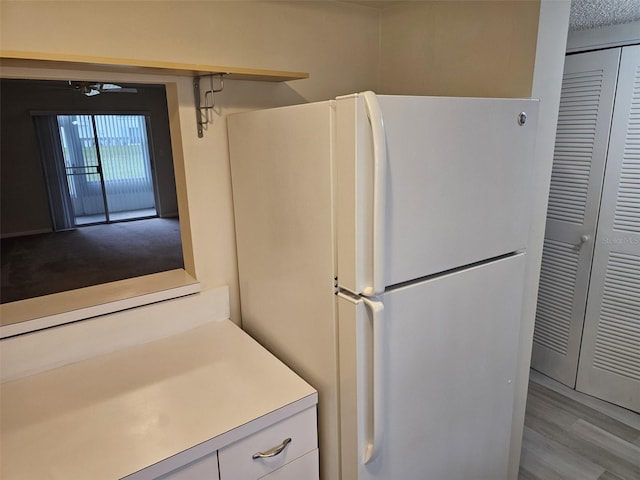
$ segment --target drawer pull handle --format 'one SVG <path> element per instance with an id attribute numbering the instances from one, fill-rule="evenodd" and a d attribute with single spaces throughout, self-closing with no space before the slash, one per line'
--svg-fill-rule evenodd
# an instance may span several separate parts
<path id="1" fill-rule="evenodd" d="M 293 440 L 290 438 L 286 438 L 281 444 L 265 452 L 260 452 L 253 454 L 252 459 L 258 459 L 274 457 L 282 453 L 287 446 Z"/>

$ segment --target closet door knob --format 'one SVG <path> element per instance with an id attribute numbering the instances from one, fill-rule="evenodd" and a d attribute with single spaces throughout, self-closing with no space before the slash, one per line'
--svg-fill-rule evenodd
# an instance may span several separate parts
<path id="1" fill-rule="evenodd" d="M 581 246 L 586 243 L 590 241 L 592 235 L 584 234 L 580 236 L 580 242 L 579 246 Z"/>

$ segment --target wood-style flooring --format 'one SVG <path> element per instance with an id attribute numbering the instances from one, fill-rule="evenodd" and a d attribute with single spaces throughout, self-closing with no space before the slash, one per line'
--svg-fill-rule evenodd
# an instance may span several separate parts
<path id="1" fill-rule="evenodd" d="M 575 391 L 532 370 L 527 403 L 519 480 L 640 480 L 640 415 Z"/>

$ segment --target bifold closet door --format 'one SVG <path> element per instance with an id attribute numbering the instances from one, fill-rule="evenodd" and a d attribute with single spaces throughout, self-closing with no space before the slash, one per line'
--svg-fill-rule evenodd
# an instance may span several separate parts
<path id="1" fill-rule="evenodd" d="M 611 134 L 588 298 L 576 389 L 635 411 L 640 412 L 640 46 L 623 47 L 611 130 Z"/>
<path id="2" fill-rule="evenodd" d="M 565 63 L 551 182 L 533 346 L 532 367 L 574 389 L 575 384 L 594 243 L 605 164 L 619 61 L 620 48 L 567 56 Z"/>

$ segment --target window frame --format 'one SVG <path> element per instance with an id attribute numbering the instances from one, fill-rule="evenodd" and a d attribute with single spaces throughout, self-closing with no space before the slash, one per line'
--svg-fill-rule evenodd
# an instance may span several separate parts
<path id="1" fill-rule="evenodd" d="M 182 133 L 179 111 L 178 79 L 156 74 L 151 75 L 136 73 L 129 74 L 91 71 L 87 64 L 87 70 L 79 71 L 50 70 L 27 67 L 3 67 L 0 77 L 10 79 L 53 80 L 73 79 L 92 81 L 98 76 L 115 83 L 143 83 L 164 85 L 166 95 L 180 226 L 184 268 L 122 280 L 4 304 L 0 304 L 0 339 L 6 338 L 96 317 L 162 301 L 200 293 L 201 287 L 196 275 L 188 204 L 184 153 L 182 147 Z"/>

